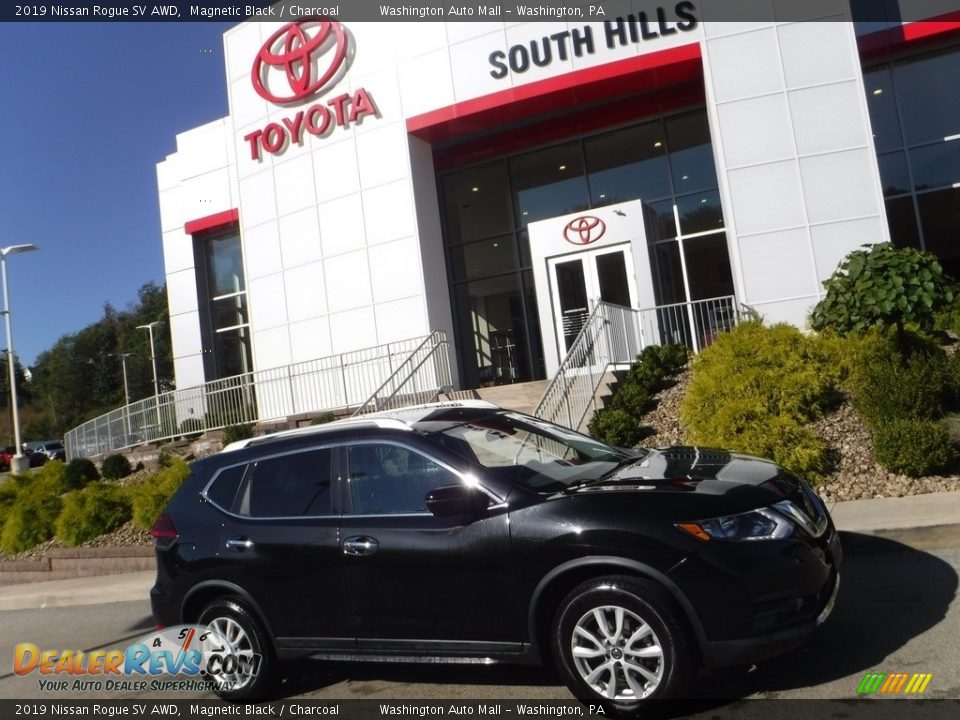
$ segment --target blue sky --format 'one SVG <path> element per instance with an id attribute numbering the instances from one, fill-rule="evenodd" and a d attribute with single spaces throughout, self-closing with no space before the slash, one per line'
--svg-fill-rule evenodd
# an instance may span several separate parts
<path id="1" fill-rule="evenodd" d="M 15 352 L 27 367 L 58 339 L 100 319 L 106 301 L 122 311 L 135 301 L 137 290 L 148 281 L 163 283 L 164 276 L 155 169 L 156 163 L 175 150 L 175 134 L 227 115 L 222 36 L 231 23 L 61 23 L 29 24 L 0 23 L 0 44 L 5 54 L 5 71 L 0 78 L 0 144 L 0 246 L 35 242 L 40 251 L 8 257 Z M 7 347 L 6 335 L 0 331 L 0 347 Z"/>

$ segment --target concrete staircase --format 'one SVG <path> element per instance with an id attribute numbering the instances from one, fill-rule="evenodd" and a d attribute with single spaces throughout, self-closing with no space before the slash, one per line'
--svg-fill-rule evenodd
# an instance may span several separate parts
<path id="1" fill-rule="evenodd" d="M 531 414 L 549 384 L 547 380 L 496 386 L 477 389 L 476 393 L 479 398 L 503 407 L 520 412 Z"/>

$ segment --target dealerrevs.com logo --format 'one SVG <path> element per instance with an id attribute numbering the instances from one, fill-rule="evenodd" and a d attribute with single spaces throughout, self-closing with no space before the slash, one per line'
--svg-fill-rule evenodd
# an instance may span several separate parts
<path id="1" fill-rule="evenodd" d="M 225 635 L 212 628 L 195 625 L 180 625 L 152 633 L 124 648 L 91 651 L 42 649 L 33 643 L 18 643 L 14 650 L 13 674 L 22 677 L 37 676 L 40 690 L 46 692 L 87 691 L 143 692 L 148 690 L 193 692 L 238 689 L 256 677 L 262 658 L 248 648 L 231 644 Z"/>
<path id="2" fill-rule="evenodd" d="M 325 94 L 343 78 L 349 65 L 348 51 L 351 47 L 350 36 L 339 22 L 314 17 L 287 24 L 271 35 L 258 52 L 252 66 L 251 79 L 254 92 L 274 105 L 304 104 L 312 96 Z M 324 138 L 337 128 L 348 128 L 369 115 L 378 116 L 379 112 L 368 90 L 362 87 L 351 93 L 339 94 L 300 110 L 293 115 L 271 123 L 244 136 L 250 147 L 251 160 L 260 160 L 265 152 L 275 155 L 281 154 L 292 144 L 302 144 L 306 134 Z"/>

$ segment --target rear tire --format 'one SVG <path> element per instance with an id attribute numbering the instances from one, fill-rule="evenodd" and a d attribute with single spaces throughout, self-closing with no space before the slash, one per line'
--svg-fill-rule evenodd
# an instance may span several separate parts
<path id="1" fill-rule="evenodd" d="M 693 673 L 694 657 L 686 633 L 670 596 L 655 583 L 626 576 L 608 576 L 587 581 L 573 590 L 562 602 L 555 617 L 552 633 L 553 654 L 562 677 L 572 692 L 583 701 L 611 703 L 620 712 L 634 712 L 648 701 L 679 697 Z"/>
<path id="2" fill-rule="evenodd" d="M 249 675 L 223 672 L 205 677 L 217 683 L 233 683 L 232 689 L 221 688 L 213 691 L 221 698 L 232 701 L 269 699 L 280 679 L 280 665 L 265 629 L 252 610 L 242 599 L 235 597 L 224 597 L 213 601 L 205 606 L 201 612 L 197 624 L 215 629 L 230 642 L 234 654 L 248 657 L 259 656 L 260 660 L 255 665 L 255 672 Z"/>

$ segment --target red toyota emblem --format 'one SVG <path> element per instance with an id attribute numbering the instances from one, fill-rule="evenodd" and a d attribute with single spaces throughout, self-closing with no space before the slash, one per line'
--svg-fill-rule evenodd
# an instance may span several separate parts
<path id="1" fill-rule="evenodd" d="M 260 96 L 274 104 L 286 104 L 299 101 L 319 91 L 334 77 L 344 62 L 347 52 L 347 37 L 340 22 L 309 18 L 287 24 L 272 35 L 261 48 L 254 62 L 251 76 L 253 87 Z M 276 94 L 268 88 L 267 77 L 271 69 L 278 69 L 284 73 L 291 92 L 287 95 Z M 321 73 L 314 65 L 316 58 L 333 47 L 333 56 L 328 68 Z"/>
<path id="2" fill-rule="evenodd" d="M 576 245 L 587 245 L 597 241 L 603 236 L 606 230 L 606 226 L 603 220 L 594 216 L 581 216 L 570 221 L 563 230 L 563 234 L 566 241 Z"/>

